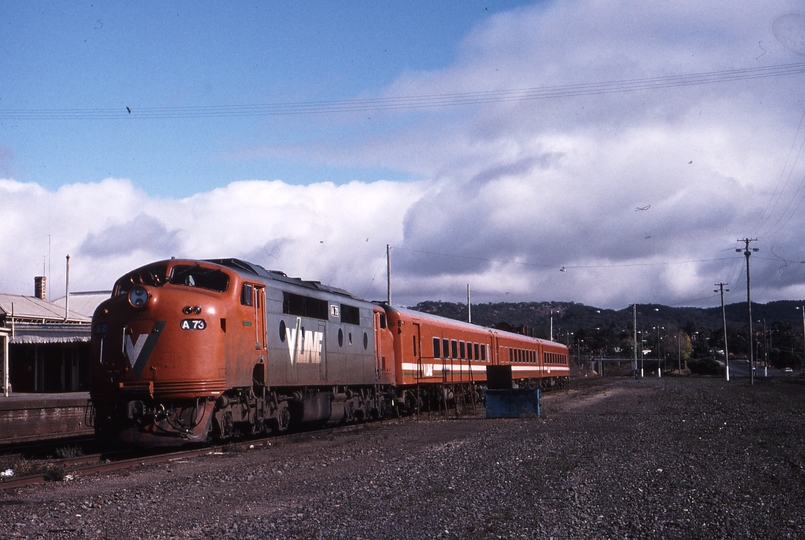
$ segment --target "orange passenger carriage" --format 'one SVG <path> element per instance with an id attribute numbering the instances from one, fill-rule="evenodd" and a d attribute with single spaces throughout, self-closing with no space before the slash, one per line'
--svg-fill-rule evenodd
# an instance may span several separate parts
<path id="1" fill-rule="evenodd" d="M 398 398 L 403 396 L 407 411 L 420 406 L 432 406 L 434 397 L 443 401 L 454 399 L 458 391 L 472 399 L 481 398 L 486 379 L 486 366 L 511 364 L 513 382 L 520 388 L 544 388 L 564 385 L 569 377 L 568 351 L 565 346 L 557 343 L 400 308 L 385 306 L 394 341 L 395 370 Z"/>

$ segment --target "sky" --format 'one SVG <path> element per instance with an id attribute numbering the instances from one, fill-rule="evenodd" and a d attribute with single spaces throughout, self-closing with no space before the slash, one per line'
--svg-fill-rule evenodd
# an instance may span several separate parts
<path id="1" fill-rule="evenodd" d="M 767 2 L 599 0 L 414 2 L 159 2 L 117 3 L 4 1 L 0 11 L 0 292 L 33 295 L 34 276 L 47 275 L 50 299 L 65 295 L 66 257 L 70 256 L 70 291 L 108 290 L 125 271 L 165 258 L 242 258 L 291 275 L 340 287 L 368 300 L 386 299 L 386 246 L 390 246 L 393 304 L 410 306 L 425 300 L 466 301 L 469 285 L 473 302 L 562 301 L 622 310 L 635 302 L 706 308 L 720 304 L 717 283 L 728 283 L 727 303 L 746 301 L 745 238 L 749 240 L 752 301 L 805 299 L 805 1 L 773 0 Z"/>

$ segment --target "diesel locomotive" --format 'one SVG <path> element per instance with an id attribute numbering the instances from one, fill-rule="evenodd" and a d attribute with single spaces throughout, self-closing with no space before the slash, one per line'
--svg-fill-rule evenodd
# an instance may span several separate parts
<path id="1" fill-rule="evenodd" d="M 565 384 L 569 376 L 568 349 L 560 344 L 362 300 L 345 291 L 313 281 L 305 281 L 237 259 L 195 260 L 170 259 L 141 267 L 116 280 L 111 297 L 98 306 L 93 316 L 92 345 L 93 369 L 90 391 L 96 437 L 100 442 L 153 446 L 170 446 L 282 431 L 294 426 L 356 421 L 408 413 L 441 400 L 446 403 L 457 392 L 476 391 L 485 384 L 487 365 L 511 364 L 513 379 L 519 387 L 541 387 Z"/>

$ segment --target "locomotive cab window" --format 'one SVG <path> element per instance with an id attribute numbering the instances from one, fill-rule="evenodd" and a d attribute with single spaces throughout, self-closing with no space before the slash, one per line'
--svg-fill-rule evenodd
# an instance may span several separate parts
<path id="1" fill-rule="evenodd" d="M 241 298 L 241 304 L 245 306 L 253 306 L 253 285 L 246 283 L 242 285 Z"/>
<path id="2" fill-rule="evenodd" d="M 167 266 L 163 265 L 155 265 L 128 274 L 117 281 L 114 288 L 114 296 L 127 294 L 134 285 L 161 286 L 168 281 L 166 276 L 167 270 Z"/>
<path id="3" fill-rule="evenodd" d="M 217 269 L 204 268 L 197 264 L 192 266 L 184 265 L 178 265 L 173 267 L 169 280 L 169 284 L 201 288 L 218 292 L 224 292 L 228 289 L 229 283 L 229 276 L 225 273 Z"/>

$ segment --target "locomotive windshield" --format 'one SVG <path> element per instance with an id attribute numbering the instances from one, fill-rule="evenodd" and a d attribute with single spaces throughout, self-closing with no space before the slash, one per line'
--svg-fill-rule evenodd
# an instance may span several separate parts
<path id="1" fill-rule="evenodd" d="M 166 274 L 167 272 L 167 265 L 155 265 L 132 272 L 119 279 L 115 285 L 115 295 L 127 294 L 132 287 L 136 285 L 159 286 L 163 285 L 167 280 Z"/>
<path id="2" fill-rule="evenodd" d="M 169 283 L 176 285 L 180 285 L 203 288 L 219 292 L 224 292 L 228 289 L 229 283 L 229 276 L 223 272 L 217 269 L 204 268 L 198 265 L 186 266 L 188 265 L 176 265 L 172 270 L 169 279 Z"/>
<path id="3" fill-rule="evenodd" d="M 126 294 L 136 285 L 144 285 L 154 287 L 161 287 L 167 283 L 177 285 L 202 288 L 218 292 L 225 292 L 229 285 L 229 275 L 217 269 L 204 268 L 197 265 L 177 265 L 172 268 L 168 276 L 167 265 L 154 265 L 130 273 L 117 280 L 114 291 L 115 296 Z"/>

